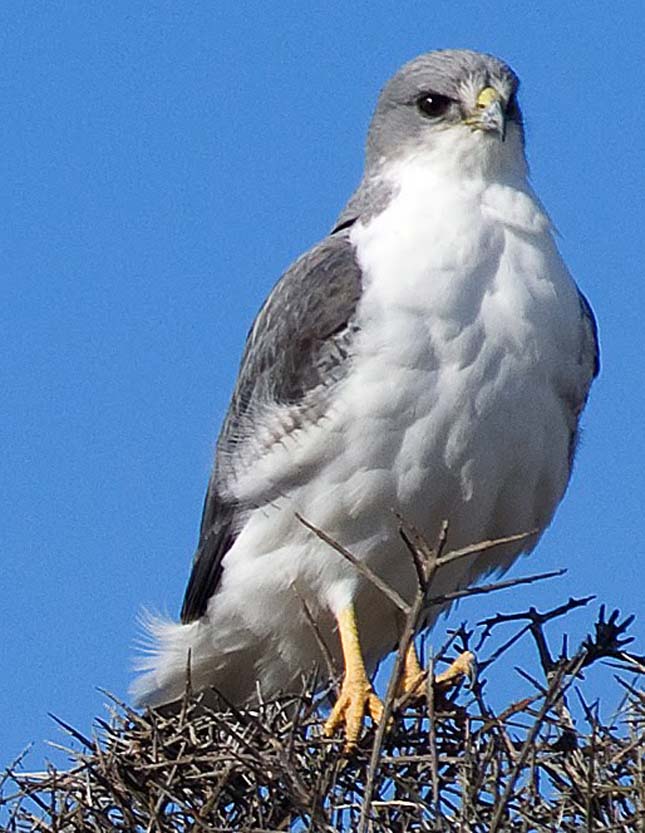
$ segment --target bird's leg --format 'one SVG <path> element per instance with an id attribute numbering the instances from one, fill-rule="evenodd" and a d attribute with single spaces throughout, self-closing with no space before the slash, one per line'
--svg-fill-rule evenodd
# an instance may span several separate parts
<path id="1" fill-rule="evenodd" d="M 383 704 L 375 693 L 366 672 L 361 649 L 354 606 L 350 605 L 338 615 L 337 620 L 345 666 L 345 673 L 339 697 L 324 727 L 325 735 L 331 736 L 338 727 L 344 727 L 346 751 L 350 751 L 356 746 L 361 730 L 364 717 L 367 711 L 374 722 L 378 722 L 383 712 Z"/>
<path id="2" fill-rule="evenodd" d="M 404 658 L 404 664 L 402 674 L 400 678 L 397 690 L 397 697 L 402 698 L 416 700 L 425 697 L 426 689 L 427 672 L 422 669 L 414 643 L 410 642 Z"/>
<path id="3" fill-rule="evenodd" d="M 397 692 L 397 696 L 408 701 L 414 701 L 425 699 L 427 674 L 421 667 L 414 644 L 412 642 L 406 652 L 403 671 Z M 445 691 L 457 685 L 465 677 L 472 677 L 474 672 L 475 658 L 471 652 L 467 651 L 460 654 L 450 665 L 447 669 L 434 677 L 433 684 L 436 691 Z"/>
<path id="4" fill-rule="evenodd" d="M 472 678 L 475 672 L 475 657 L 473 653 L 469 651 L 464 651 L 454 660 L 446 670 L 435 676 L 434 681 L 434 686 L 441 691 L 446 690 L 455 686 L 465 677 Z"/>

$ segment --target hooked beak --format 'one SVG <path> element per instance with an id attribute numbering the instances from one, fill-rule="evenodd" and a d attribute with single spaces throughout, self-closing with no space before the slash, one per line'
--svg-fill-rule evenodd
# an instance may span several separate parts
<path id="1" fill-rule="evenodd" d="M 463 120 L 473 130 L 479 130 L 496 133 L 503 142 L 506 134 L 506 116 L 503 99 L 496 89 L 486 86 L 478 95 L 474 112 Z"/>

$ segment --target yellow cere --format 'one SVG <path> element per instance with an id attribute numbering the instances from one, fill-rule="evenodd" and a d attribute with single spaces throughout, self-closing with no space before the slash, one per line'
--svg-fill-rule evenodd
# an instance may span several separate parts
<path id="1" fill-rule="evenodd" d="M 489 107 L 493 103 L 501 100 L 501 95 L 493 88 L 489 86 L 482 89 L 478 96 L 476 101 L 478 108 L 485 109 Z"/>

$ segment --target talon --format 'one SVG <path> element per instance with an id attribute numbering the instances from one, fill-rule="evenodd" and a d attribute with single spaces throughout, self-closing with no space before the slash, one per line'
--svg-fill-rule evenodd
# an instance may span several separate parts
<path id="1" fill-rule="evenodd" d="M 361 653 L 356 620 L 353 608 L 349 607 L 338 616 L 338 623 L 346 670 L 339 697 L 324 727 L 324 736 L 330 736 L 338 729 L 344 729 L 345 741 L 345 752 L 351 752 L 356 746 L 362 729 L 364 717 L 368 713 L 374 723 L 378 723 L 383 714 L 383 704 L 374 691 L 366 673 Z"/>
<path id="2" fill-rule="evenodd" d="M 455 686 L 465 677 L 471 680 L 474 679 L 476 668 L 476 662 L 474 654 L 469 651 L 465 651 L 456 658 L 447 669 L 435 677 L 434 681 L 435 687 L 442 691 Z"/>
<path id="3" fill-rule="evenodd" d="M 425 699 L 426 695 L 427 681 L 427 672 L 422 669 L 414 644 L 411 642 L 406 652 L 403 671 L 397 690 L 397 698 L 409 702 L 417 702 Z"/>
<path id="4" fill-rule="evenodd" d="M 378 723 L 383 713 L 383 704 L 374 692 L 367 678 L 365 681 L 347 682 L 343 684 L 339 698 L 324 726 L 324 734 L 331 737 L 337 729 L 344 729 L 345 741 L 345 751 L 351 751 L 356 747 L 361 731 L 365 715 L 368 714 L 374 723 Z"/>
<path id="5" fill-rule="evenodd" d="M 427 672 L 422 669 L 413 644 L 411 644 L 406 653 L 403 674 L 400 681 L 397 696 L 407 702 L 417 702 L 426 698 L 427 692 Z M 476 661 L 473 653 L 466 651 L 459 655 L 446 670 L 435 676 L 433 683 L 435 690 L 442 692 L 457 685 L 466 677 L 473 680 L 476 669 Z"/>

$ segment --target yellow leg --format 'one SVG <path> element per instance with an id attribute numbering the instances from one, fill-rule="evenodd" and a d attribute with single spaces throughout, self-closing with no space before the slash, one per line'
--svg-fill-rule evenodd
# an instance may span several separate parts
<path id="1" fill-rule="evenodd" d="M 362 655 L 355 612 L 351 605 L 341 612 L 337 619 L 345 667 L 345 673 L 339 697 L 324 727 L 325 735 L 331 736 L 338 727 L 344 727 L 346 743 L 345 748 L 348 752 L 355 747 L 361 731 L 364 717 L 367 711 L 374 722 L 378 722 L 383 712 L 383 705 L 375 693 L 367 676 Z"/>
<path id="2" fill-rule="evenodd" d="M 469 651 L 465 651 L 456 658 L 447 669 L 435 677 L 434 686 L 440 690 L 446 690 L 458 684 L 465 677 L 472 677 L 475 666 L 475 655 Z"/>
<path id="3" fill-rule="evenodd" d="M 425 699 L 427 674 L 420 665 L 414 644 L 411 643 L 406 653 L 403 671 L 398 690 L 397 696 L 408 701 Z M 471 652 L 466 651 L 459 655 L 446 670 L 435 676 L 433 683 L 435 690 L 444 691 L 456 686 L 465 677 L 470 677 L 473 673 L 475 658 Z"/>
<path id="4" fill-rule="evenodd" d="M 427 673 L 422 668 L 420 664 L 414 643 L 411 642 L 405 654 L 404 666 L 397 693 L 398 698 L 415 699 L 425 698 Z"/>

